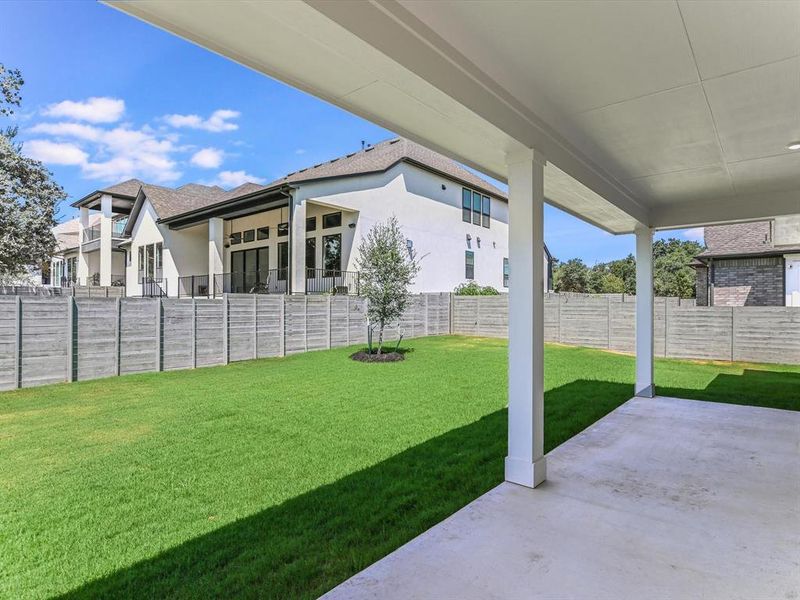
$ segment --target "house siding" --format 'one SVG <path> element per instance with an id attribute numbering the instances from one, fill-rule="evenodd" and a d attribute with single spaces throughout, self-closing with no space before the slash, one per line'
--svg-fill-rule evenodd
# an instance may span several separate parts
<path id="1" fill-rule="evenodd" d="M 708 287 L 708 268 L 705 266 L 698 266 L 695 268 L 696 272 L 696 306 L 709 306 Z"/>
<path id="2" fill-rule="evenodd" d="M 751 258 L 729 259 L 714 261 L 712 271 L 713 290 L 711 294 L 711 305 L 716 306 L 784 306 L 784 272 L 783 259 L 779 257 L 767 257 L 765 258 Z M 699 289 L 698 285 L 698 305 L 700 305 Z"/>

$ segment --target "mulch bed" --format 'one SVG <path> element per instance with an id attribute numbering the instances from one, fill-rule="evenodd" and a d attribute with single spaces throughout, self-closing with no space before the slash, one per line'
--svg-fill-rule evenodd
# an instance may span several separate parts
<path id="1" fill-rule="evenodd" d="M 351 355 L 351 359 L 362 362 L 395 362 L 404 360 L 404 353 L 398 352 L 384 352 L 380 354 L 373 353 L 371 354 L 366 351 L 360 351 Z"/>

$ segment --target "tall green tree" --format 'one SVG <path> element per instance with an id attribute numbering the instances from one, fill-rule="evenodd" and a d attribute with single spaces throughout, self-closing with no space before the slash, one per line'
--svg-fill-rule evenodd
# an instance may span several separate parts
<path id="1" fill-rule="evenodd" d="M 367 316 L 369 329 L 378 331 L 377 354 L 381 354 L 385 327 L 400 318 L 407 304 L 411 285 L 419 269 L 415 251 L 409 248 L 396 217 L 392 216 L 385 222 L 380 222 L 373 225 L 359 245 L 356 264 L 360 272 L 360 292 L 367 300 Z"/>
<path id="2" fill-rule="evenodd" d="M 553 279 L 554 291 L 559 292 L 567 292 L 586 293 L 588 290 L 589 276 L 589 270 L 583 261 L 577 258 L 573 258 L 564 263 L 557 264 L 553 273 Z"/>
<path id="3" fill-rule="evenodd" d="M 22 145 L 16 141 L 17 128 L 10 126 L 0 132 L 0 281 L 12 281 L 22 276 L 28 268 L 42 264 L 53 254 L 56 242 L 51 230 L 56 223 L 55 217 L 58 204 L 67 197 L 63 188 L 55 182 L 51 173 L 38 161 L 25 157 L 22 153 Z M 7 117 L 13 115 L 16 107 L 21 106 L 21 89 L 24 82 L 19 70 L 8 70 L 0 63 L 0 114 Z"/>

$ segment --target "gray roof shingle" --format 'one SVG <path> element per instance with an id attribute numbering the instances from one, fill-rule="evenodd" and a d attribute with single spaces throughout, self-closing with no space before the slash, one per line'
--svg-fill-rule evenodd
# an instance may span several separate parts
<path id="1" fill-rule="evenodd" d="M 438 153 L 405 138 L 393 138 L 356 152 L 291 173 L 284 177 L 273 182 L 268 186 L 305 182 L 320 179 L 358 175 L 385 171 L 402 160 L 412 161 L 439 172 L 503 199 L 507 198 L 506 194 L 495 186 L 462 167 L 454 161 Z"/>

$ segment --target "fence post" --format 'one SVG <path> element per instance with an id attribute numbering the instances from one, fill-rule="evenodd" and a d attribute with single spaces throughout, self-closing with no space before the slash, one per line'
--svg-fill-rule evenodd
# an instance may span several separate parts
<path id="1" fill-rule="evenodd" d="M 286 298 L 285 294 L 280 295 L 281 300 L 279 310 L 279 356 L 285 356 L 285 298 Z"/>
<path id="2" fill-rule="evenodd" d="M 155 308 L 156 306 L 155 333 L 155 348 L 156 352 L 155 359 L 155 369 L 158 373 L 162 369 L 161 361 L 162 330 L 162 301 L 160 297 L 156 299 Z"/>
<path id="3" fill-rule="evenodd" d="M 451 335 L 454 333 L 454 316 L 455 302 L 454 295 L 451 291 L 449 294 L 448 307 L 449 311 L 448 320 L 448 327 L 449 329 L 448 334 Z"/>
<path id="4" fill-rule="evenodd" d="M 196 302 L 194 298 L 191 299 L 192 313 L 192 334 L 191 338 L 192 342 L 192 369 L 197 367 L 196 347 L 197 348 L 196 338 L 197 328 L 197 321 Z"/>
<path id="5" fill-rule="evenodd" d="M 332 314 L 332 296 L 328 294 L 327 301 L 327 347 L 329 350 L 332 346 L 331 342 Z"/>
<path id="6" fill-rule="evenodd" d="M 428 313 L 429 309 L 429 295 L 425 294 L 424 321 L 424 335 L 426 336 L 430 335 L 429 332 L 429 317 Z"/>
<path id="7" fill-rule="evenodd" d="M 611 301 L 610 296 L 606 296 L 607 302 L 607 348 L 611 350 Z"/>
<path id="8" fill-rule="evenodd" d="M 731 332 L 730 355 L 730 361 L 734 361 L 735 339 L 735 314 L 736 312 L 735 307 L 731 307 Z"/>
<path id="9" fill-rule="evenodd" d="M 308 297 L 307 292 L 304 298 L 304 316 L 303 314 L 304 320 L 304 351 L 307 352 L 308 350 Z"/>
<path id="10" fill-rule="evenodd" d="M 223 364 L 230 364 L 229 355 L 229 299 L 227 293 L 222 293 L 223 323 L 223 336 L 222 340 L 223 358 Z"/>
<path id="11" fill-rule="evenodd" d="M 253 294 L 253 359 L 258 359 L 258 351 L 257 338 L 258 334 L 257 319 L 257 294 Z"/>
<path id="12" fill-rule="evenodd" d="M 121 333 L 121 299 L 116 296 L 115 301 L 116 324 L 115 325 L 115 358 L 116 364 L 115 373 L 118 377 L 121 373 L 121 339 L 120 341 Z"/>
<path id="13" fill-rule="evenodd" d="M 350 344 L 350 305 L 349 294 L 346 297 L 346 345 L 349 346 Z"/>
<path id="14" fill-rule="evenodd" d="M 15 319 L 15 333 L 14 356 L 14 366 L 15 388 L 22 388 L 22 300 L 20 296 L 16 294 Z"/>

